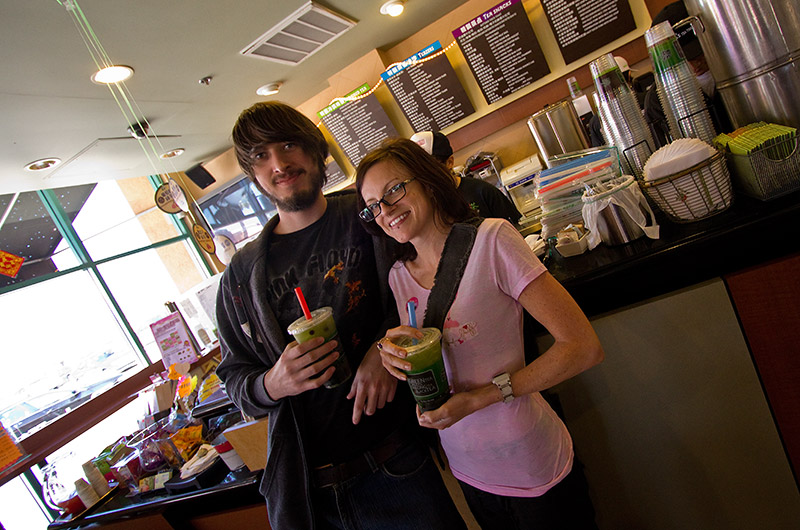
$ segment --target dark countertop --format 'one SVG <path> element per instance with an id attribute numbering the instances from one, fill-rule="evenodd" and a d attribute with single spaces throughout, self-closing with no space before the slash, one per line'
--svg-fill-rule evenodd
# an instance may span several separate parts
<path id="1" fill-rule="evenodd" d="M 175 528 L 182 528 L 186 526 L 186 522 L 191 516 L 204 514 L 263 503 L 264 499 L 258 491 L 258 482 L 261 472 L 251 472 L 244 467 L 238 470 L 229 472 L 219 484 L 200 490 L 169 494 L 165 490 L 147 493 L 140 497 L 128 497 L 125 490 L 119 491 L 89 514 L 74 521 L 63 521 L 57 520 L 48 526 L 48 530 L 77 529 L 124 519 L 129 519 L 148 514 L 161 514 Z"/>
<path id="2" fill-rule="evenodd" d="M 792 254 L 800 251 L 800 190 L 765 202 L 737 193 L 730 208 L 721 213 L 703 220 L 682 224 L 671 222 L 658 210 L 656 215 L 660 228 L 660 239 L 653 240 L 643 237 L 624 245 L 608 246 L 602 243 L 596 248 L 581 255 L 565 258 L 557 254 L 546 262 L 549 271 L 573 296 L 587 315 L 594 316 L 720 276 Z"/>

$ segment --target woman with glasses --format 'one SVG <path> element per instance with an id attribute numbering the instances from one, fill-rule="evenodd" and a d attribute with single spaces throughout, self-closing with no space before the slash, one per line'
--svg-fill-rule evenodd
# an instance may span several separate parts
<path id="1" fill-rule="evenodd" d="M 573 471 L 574 458 L 571 438 L 565 426 L 539 393 L 599 363 L 605 355 L 596 335 L 581 309 L 532 253 L 520 234 L 506 220 L 486 219 L 479 224 L 462 277 L 442 330 L 444 359 L 453 394 L 440 408 L 417 415 L 421 426 L 437 429 L 451 468 L 461 487 L 473 514 L 483 529 L 559 528 L 595 528 L 594 513 L 579 466 Z M 468 221 L 472 214 L 466 203 L 458 197 L 453 181 L 442 165 L 411 140 L 393 139 L 367 155 L 358 166 L 356 179 L 361 217 L 371 232 L 380 230 L 402 244 L 403 251 L 388 277 L 403 324 L 408 324 L 407 301 L 414 299 L 423 315 L 442 256 L 453 248 L 448 238 L 454 225 Z M 403 335 L 422 339 L 419 330 L 405 325 L 390 330 L 379 343 L 384 367 L 399 380 L 407 379 L 403 371 L 410 369 L 405 350 L 391 341 Z M 553 345 L 533 362 L 524 366 L 522 311 L 528 311 L 556 339 Z"/>

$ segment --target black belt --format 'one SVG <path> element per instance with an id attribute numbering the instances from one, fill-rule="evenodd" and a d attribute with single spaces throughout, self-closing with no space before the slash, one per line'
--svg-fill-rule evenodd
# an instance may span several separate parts
<path id="1" fill-rule="evenodd" d="M 373 470 L 373 465 L 381 465 L 396 454 L 402 448 L 410 444 L 410 439 L 399 432 L 395 431 L 375 447 L 346 462 L 339 464 L 329 464 L 312 470 L 312 478 L 314 486 L 320 488 L 329 487 L 367 473 Z"/>

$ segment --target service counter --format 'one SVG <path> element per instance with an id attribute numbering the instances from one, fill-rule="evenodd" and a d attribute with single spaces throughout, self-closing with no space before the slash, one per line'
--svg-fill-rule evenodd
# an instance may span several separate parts
<path id="1" fill-rule="evenodd" d="M 251 472 L 244 467 L 229 473 L 219 484 L 199 490 L 176 494 L 167 494 L 164 490 L 131 497 L 121 490 L 111 495 L 109 499 L 87 515 L 73 520 L 58 520 L 48 526 L 48 530 L 61 530 L 99 527 L 120 530 L 146 527 L 150 530 L 170 530 L 242 528 L 268 528 L 265 501 L 257 490 L 261 472 Z"/>
<path id="2" fill-rule="evenodd" d="M 603 244 L 581 255 L 565 258 L 557 254 L 547 262 L 548 269 L 567 289 L 590 317 L 714 278 L 800 252 L 800 191 L 769 201 L 762 201 L 737 194 L 730 208 L 719 214 L 700 221 L 678 224 L 665 219 L 659 210 L 655 213 L 660 226 L 660 239 L 653 240 L 643 237 L 624 245 L 610 246 Z"/>
<path id="3" fill-rule="evenodd" d="M 557 256 L 548 261 L 548 269 L 570 292 L 590 318 L 607 354 L 603 363 L 555 387 L 591 489 L 599 528 L 704 529 L 795 528 L 800 515 L 797 472 L 800 467 L 800 357 L 796 356 L 800 339 L 800 242 L 800 192 L 765 202 L 738 195 L 729 210 L 705 220 L 680 225 L 660 219 L 661 239 L 641 239 L 622 246 L 601 246 L 580 256 L 565 258 Z M 541 333 L 538 350 L 543 351 L 553 339 Z"/>
<path id="4" fill-rule="evenodd" d="M 584 462 L 596 504 L 600 528 L 718 528 L 745 528 L 754 521 L 751 512 L 757 509 L 776 524 L 784 520 L 776 512 L 800 513 L 800 500 L 786 454 L 786 443 L 778 432 L 745 336 L 722 277 L 795 257 L 800 253 L 800 192 L 765 202 L 737 195 L 732 206 L 721 214 L 694 223 L 676 224 L 659 217 L 661 239 L 641 238 L 624 246 L 601 246 L 582 255 L 566 258 L 556 254 L 546 262 L 551 273 L 568 289 L 591 319 L 607 351 L 603 364 L 557 387 L 579 456 Z M 230 473 L 222 484 L 200 491 L 171 496 L 158 495 L 138 501 L 118 495 L 81 521 L 50 524 L 50 530 L 99 527 L 138 528 L 144 523 L 153 528 L 224 528 L 237 516 L 243 521 L 266 521 L 264 502 L 257 490 L 257 473 Z M 761 486 L 765 494 L 754 494 L 754 486 Z M 765 451 L 767 456 L 754 456 L 756 451 Z M 798 284 L 796 276 L 784 280 Z M 549 337 L 541 336 L 542 349 Z"/>

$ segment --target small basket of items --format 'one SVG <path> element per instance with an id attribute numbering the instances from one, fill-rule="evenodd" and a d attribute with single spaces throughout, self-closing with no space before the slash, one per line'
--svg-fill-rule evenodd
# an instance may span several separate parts
<path id="1" fill-rule="evenodd" d="M 640 186 L 654 203 L 674 222 L 685 223 L 701 220 L 723 212 L 733 203 L 733 193 L 730 174 L 723 154 L 704 141 L 694 138 L 681 138 L 659 149 L 650 157 L 645 165 Z"/>
<path id="2" fill-rule="evenodd" d="M 762 200 L 772 199 L 800 189 L 800 149 L 798 142 L 797 129 L 781 125 L 758 122 L 740 128 L 731 133 L 718 135 L 714 141 L 715 145 L 726 154 L 731 169 L 734 184 L 738 190 L 747 195 Z"/>

